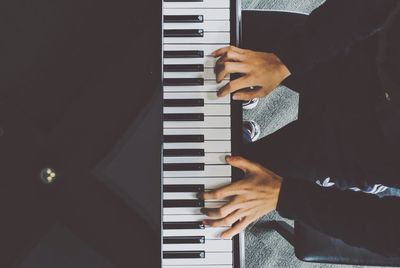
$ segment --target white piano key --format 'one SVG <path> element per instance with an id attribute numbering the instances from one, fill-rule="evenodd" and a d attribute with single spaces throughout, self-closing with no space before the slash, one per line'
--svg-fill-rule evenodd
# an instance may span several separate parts
<path id="1" fill-rule="evenodd" d="M 163 110 L 164 114 L 167 113 L 201 113 L 205 115 L 206 116 L 230 116 L 231 112 L 231 106 L 227 104 L 212 104 L 208 105 L 204 105 L 203 107 L 164 107 Z"/>
<path id="2" fill-rule="evenodd" d="M 204 71 L 200 72 L 164 72 L 163 77 L 166 78 L 202 78 L 206 80 L 212 81 L 216 81 L 216 75 L 213 68 L 205 68 Z M 225 76 L 225 80 L 229 80 L 230 79 L 230 75 Z"/>
<path id="3" fill-rule="evenodd" d="M 207 68 L 214 68 L 215 64 L 216 64 L 217 58 L 209 57 L 211 56 L 207 56 L 203 58 L 164 58 L 163 64 L 201 64 L 205 66 Z"/>
<path id="4" fill-rule="evenodd" d="M 231 131 L 229 128 L 211 129 L 192 129 L 186 128 L 188 129 L 164 129 L 163 132 L 164 135 L 204 135 L 204 137 L 205 141 L 209 141 L 214 140 L 214 141 L 221 140 L 230 140 L 231 138 Z"/>
<path id="5" fill-rule="evenodd" d="M 215 92 L 164 92 L 164 99 L 192 99 L 196 98 L 203 99 L 205 104 L 230 104 L 230 96 L 228 95 L 219 98 Z"/>
<path id="6" fill-rule="evenodd" d="M 163 159 L 163 163 L 196 163 L 215 164 L 226 164 L 225 157 L 226 156 L 231 154 L 229 153 L 206 153 L 205 156 L 201 156 L 175 157 L 164 157 Z"/>
<path id="7" fill-rule="evenodd" d="M 224 86 L 229 82 L 228 80 L 224 80 L 220 83 L 215 83 L 217 82 L 209 80 L 207 81 L 206 79 L 203 86 L 165 86 L 164 85 L 163 90 L 165 93 L 170 92 L 208 92 L 215 95 L 218 90 Z"/>
<path id="8" fill-rule="evenodd" d="M 225 44 L 230 42 L 230 33 L 228 32 L 204 32 L 204 35 L 201 37 L 164 37 L 163 42 L 166 44 L 193 44 L 193 47 L 195 47 L 195 44 L 207 44 L 205 43 L 214 44 Z"/>
<path id="9" fill-rule="evenodd" d="M 232 170 L 231 171 L 231 166 L 227 165 L 205 165 L 205 166 L 204 170 L 200 171 L 163 171 L 163 175 L 165 178 L 170 177 L 214 177 L 214 176 L 218 177 L 222 177 L 231 176 Z"/>
<path id="10" fill-rule="evenodd" d="M 206 215 L 163 215 L 163 222 L 197 222 L 202 221 L 208 218 Z M 168 230 L 164 230 L 164 232 L 166 231 Z"/>
<path id="11" fill-rule="evenodd" d="M 174 9 L 164 8 L 163 10 L 163 14 L 166 15 L 202 15 L 205 21 L 214 20 L 230 20 L 230 10 L 228 9 L 221 9 L 223 8 L 216 9 L 212 9 L 208 8 L 204 9 L 194 9 L 196 10 L 190 9 Z"/>
<path id="12" fill-rule="evenodd" d="M 206 239 L 221 239 L 220 236 L 223 232 L 229 229 L 231 227 L 209 227 L 207 226 L 203 229 L 165 229 L 162 231 L 162 235 L 165 236 L 205 236 Z M 169 215 L 165 217 L 183 217 L 187 215 L 185 215 Z M 226 240 L 232 240 L 230 239 L 223 239 Z"/>
<path id="13" fill-rule="evenodd" d="M 222 178 L 224 177 L 216 178 L 189 178 L 183 177 L 181 178 L 166 178 L 163 180 L 163 184 L 168 185 L 182 185 L 199 184 L 203 184 L 206 190 L 209 190 L 216 189 L 229 184 L 233 181 L 230 177 Z"/>
<path id="14" fill-rule="evenodd" d="M 229 21 L 225 21 L 219 20 L 221 21 L 205 21 L 202 23 L 164 23 L 164 29 L 202 29 L 206 32 L 226 32 L 230 31 L 230 23 Z"/>
<path id="15" fill-rule="evenodd" d="M 225 128 L 229 128 L 231 125 L 231 117 L 221 116 L 205 116 L 203 121 L 164 121 L 163 125 L 165 129 L 166 128 L 219 128 L 217 127 Z"/>
<path id="16" fill-rule="evenodd" d="M 216 8 L 225 8 L 225 9 L 230 7 L 230 0 L 204 0 L 201 2 L 164 2 L 163 5 L 163 9 L 171 9 L 169 8 L 177 9 L 181 9 L 200 8 L 209 8 L 207 9 Z"/>
<path id="17" fill-rule="evenodd" d="M 204 71 L 200 72 L 164 72 L 163 77 L 166 78 L 202 78 L 206 80 L 216 81 L 216 76 L 213 69 L 211 68 L 205 68 Z"/>
<path id="18" fill-rule="evenodd" d="M 233 262 L 233 256 L 232 252 L 228 253 L 223 252 L 219 253 L 210 252 L 206 252 L 205 254 L 205 258 L 181 259 L 183 258 L 175 259 L 163 259 L 162 262 L 163 265 L 187 265 L 182 267 L 186 267 L 189 265 L 213 265 L 228 264 L 232 264 Z"/>
<path id="19" fill-rule="evenodd" d="M 164 143 L 163 145 L 163 149 L 204 149 L 205 153 L 230 153 L 231 151 L 231 141 L 205 141 L 202 143 Z"/>
<path id="20" fill-rule="evenodd" d="M 194 268 L 233 268 L 233 265 L 195 265 L 197 266 L 193 267 Z M 186 267 L 179 265 L 164 265 L 164 267 L 173 268 L 189 268 L 191 267 Z"/>
<path id="21" fill-rule="evenodd" d="M 185 50 L 199 50 L 204 51 L 204 56 L 208 56 L 212 58 L 211 53 L 216 50 L 230 45 L 229 41 L 228 43 L 215 45 L 213 44 L 201 44 L 193 46 L 194 45 L 180 44 L 164 44 L 163 47 L 164 51 L 173 50 L 171 51 L 178 50 L 178 51 Z"/>
<path id="22" fill-rule="evenodd" d="M 163 208 L 163 214 L 166 215 L 201 215 L 202 213 L 200 211 L 201 208 L 191 207 L 174 207 L 172 208 Z M 205 207 L 210 208 L 217 208 L 221 207 L 226 203 L 224 202 L 206 202 Z"/>
<path id="23" fill-rule="evenodd" d="M 189 200 L 198 199 L 197 194 L 199 193 L 191 192 L 167 192 L 163 193 L 163 200 L 172 200 L 170 199 Z M 220 200 L 209 200 L 205 201 L 205 207 L 219 207 L 226 203 L 231 198 L 227 197 Z"/>
<path id="24" fill-rule="evenodd" d="M 199 193 L 191 192 L 165 192 L 167 193 L 163 193 L 163 200 L 180 199 L 184 199 L 182 200 L 189 199 L 197 199 L 197 194 Z"/>
<path id="25" fill-rule="evenodd" d="M 206 240 L 204 244 L 163 244 L 162 246 L 162 250 L 165 251 L 201 251 L 199 250 L 210 252 L 232 252 L 233 244 L 234 243 L 230 240 Z"/>

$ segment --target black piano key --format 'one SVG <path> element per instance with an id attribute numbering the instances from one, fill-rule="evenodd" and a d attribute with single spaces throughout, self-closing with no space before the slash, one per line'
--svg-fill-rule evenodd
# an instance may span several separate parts
<path id="1" fill-rule="evenodd" d="M 186 50 L 184 51 L 164 51 L 164 58 L 203 58 L 204 56 L 204 51 L 196 50 Z"/>
<path id="2" fill-rule="evenodd" d="M 177 236 L 175 237 L 163 237 L 163 244 L 204 244 L 205 242 L 205 237 L 203 236 Z"/>
<path id="3" fill-rule="evenodd" d="M 175 258 L 179 259 L 183 259 L 190 258 L 190 259 L 194 258 L 205 258 L 205 251 L 164 251 L 163 254 L 163 258 L 166 259 L 175 259 Z"/>
<path id="4" fill-rule="evenodd" d="M 164 99 L 164 107 L 204 107 L 204 99 Z"/>
<path id="5" fill-rule="evenodd" d="M 183 229 L 190 230 L 205 229 L 205 225 L 201 222 L 164 222 L 163 225 L 163 229 L 167 230 L 176 229 Z"/>
<path id="6" fill-rule="evenodd" d="M 205 188 L 204 185 L 196 184 L 198 185 L 163 185 L 163 192 L 189 192 L 200 193 L 204 192 Z"/>
<path id="7" fill-rule="evenodd" d="M 164 22 L 167 23 L 200 23 L 204 21 L 204 19 L 203 15 L 165 15 L 164 18 Z"/>
<path id="8" fill-rule="evenodd" d="M 203 86 L 204 84 L 204 79 L 202 78 L 164 78 L 163 81 L 163 85 L 166 86 Z"/>
<path id="9" fill-rule="evenodd" d="M 164 71 L 167 72 L 203 72 L 204 70 L 204 65 L 200 64 L 174 64 L 168 65 L 164 65 Z"/>
<path id="10" fill-rule="evenodd" d="M 163 200 L 163 207 L 166 208 L 175 208 L 186 207 L 184 208 L 191 207 L 198 207 L 203 208 L 205 205 L 205 201 L 203 200 L 195 199 L 191 200 L 175 199 L 177 200 L 171 199 L 169 200 Z"/>
<path id="11" fill-rule="evenodd" d="M 163 156 L 166 157 L 190 157 L 201 156 L 199 157 L 205 156 L 205 152 L 204 149 L 164 149 L 163 152 Z"/>
<path id="12" fill-rule="evenodd" d="M 163 164 L 163 170 L 166 171 L 203 171 L 204 169 L 204 163 L 169 163 L 167 164 Z"/>
<path id="13" fill-rule="evenodd" d="M 164 114 L 163 116 L 163 120 L 166 121 L 204 121 L 204 114 L 200 113 L 192 113 L 180 114 L 173 113 L 169 114 Z"/>
<path id="14" fill-rule="evenodd" d="M 205 141 L 204 135 L 164 135 L 163 137 L 163 141 L 166 143 L 182 143 L 203 142 Z"/>
<path id="15" fill-rule="evenodd" d="M 183 38 L 188 37 L 203 37 L 204 35 L 204 30 L 202 29 L 185 29 L 179 30 L 181 29 L 176 29 L 172 30 L 168 29 L 169 30 L 164 30 L 164 37 L 175 37 L 179 38 L 179 37 Z"/>

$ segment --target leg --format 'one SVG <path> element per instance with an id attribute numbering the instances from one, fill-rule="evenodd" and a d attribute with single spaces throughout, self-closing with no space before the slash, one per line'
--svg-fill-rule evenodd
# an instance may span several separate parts
<path id="1" fill-rule="evenodd" d="M 255 162 L 257 162 L 281 176 L 288 177 L 295 177 L 301 179 L 314 180 L 320 177 L 316 170 L 315 155 L 316 148 L 312 138 L 312 128 L 307 126 L 308 122 L 304 121 L 297 121 L 288 125 L 276 132 L 268 136 L 253 143 L 246 144 L 243 149 L 243 156 Z"/>
<path id="2" fill-rule="evenodd" d="M 281 175 L 314 180 L 317 178 L 334 177 L 343 182 L 346 187 L 360 185 L 370 178 L 371 180 L 381 177 L 374 168 L 380 160 L 382 146 L 377 133 L 374 120 L 374 102 L 376 98 L 376 90 L 379 86 L 374 68 L 373 57 L 375 50 L 375 42 L 372 38 L 368 43 L 364 42 L 348 53 L 344 53 L 326 62 L 322 62 L 311 71 L 289 82 L 289 87 L 296 90 L 301 89 L 299 121 L 255 143 L 246 146 L 244 156 L 261 163 Z M 279 39 L 282 34 L 271 40 L 271 44 L 264 44 L 268 32 L 261 34 L 264 29 L 264 24 L 268 28 L 278 24 L 278 30 L 271 30 L 273 37 L 275 33 L 281 34 L 282 30 L 279 20 L 275 20 L 275 25 L 268 17 L 269 13 L 265 11 L 263 22 L 254 23 L 257 13 L 247 21 L 253 20 L 254 34 L 250 35 L 242 34 L 245 38 L 243 43 L 253 49 L 268 51 L 273 51 L 274 47 L 279 44 Z M 248 32 L 251 28 L 248 24 L 243 26 Z M 292 33 L 296 25 L 287 31 Z"/>
<path id="3" fill-rule="evenodd" d="M 281 175 L 288 176 L 296 170 L 296 178 L 300 175 L 300 170 L 304 170 L 302 177 L 309 177 L 312 170 L 312 163 L 310 156 L 312 152 L 311 148 L 305 140 L 308 137 L 307 132 L 309 122 L 302 120 L 291 124 L 266 138 L 260 140 L 253 144 L 246 144 L 243 152 L 244 156 L 252 160 L 260 163 Z M 305 22 L 307 16 L 294 13 L 263 11 L 244 11 L 242 27 L 243 31 L 242 37 L 242 47 L 258 51 L 273 51 L 276 46 L 281 45 L 281 40 L 293 32 Z"/>
<path id="4" fill-rule="evenodd" d="M 242 47 L 253 50 L 269 52 L 274 51 L 277 46 L 281 45 L 283 39 L 294 32 L 305 23 L 307 16 L 302 14 L 274 11 L 242 11 Z"/>

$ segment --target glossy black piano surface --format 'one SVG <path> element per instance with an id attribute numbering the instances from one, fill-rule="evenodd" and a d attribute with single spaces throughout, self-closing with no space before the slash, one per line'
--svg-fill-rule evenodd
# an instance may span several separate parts
<path id="1" fill-rule="evenodd" d="M 159 267 L 161 262 L 161 150 L 162 128 L 161 59 L 161 5 L 159 1 L 49 0 L 27 1 L 4 0 L 0 4 L 0 129 L 0 180 L 1 215 L 0 228 L 0 267 L 50 268 L 77 267 L 93 268 L 112 267 Z M 45 168 L 51 168 L 55 177 L 46 185 L 39 175 L 47 174 Z"/>

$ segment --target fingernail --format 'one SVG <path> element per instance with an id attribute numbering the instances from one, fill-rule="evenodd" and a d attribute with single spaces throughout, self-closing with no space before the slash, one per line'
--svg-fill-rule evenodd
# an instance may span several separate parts
<path id="1" fill-rule="evenodd" d="M 239 99 L 238 95 L 237 97 L 235 93 L 232 97 L 233 100 L 239 100 Z"/>
<path id="2" fill-rule="evenodd" d="M 225 160 L 228 161 L 231 159 L 231 156 L 227 155 L 226 157 L 225 155 Z"/>

